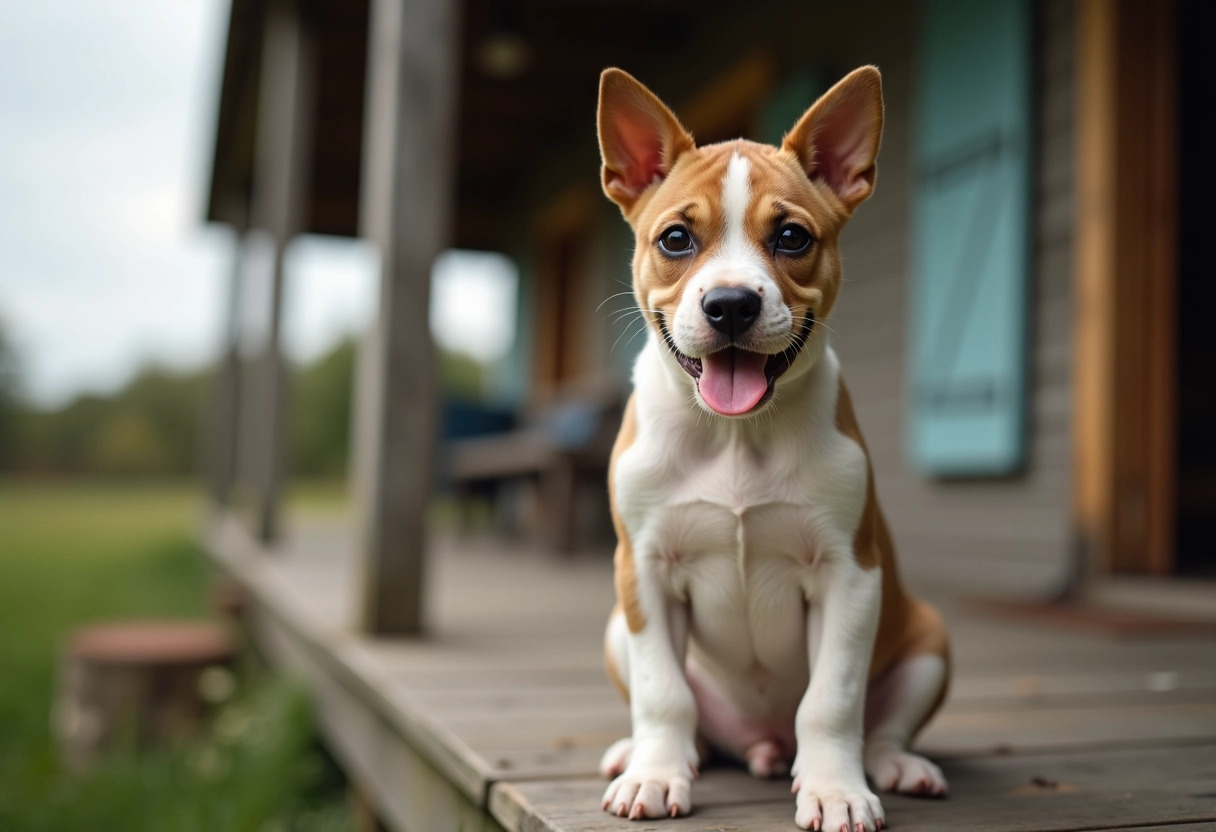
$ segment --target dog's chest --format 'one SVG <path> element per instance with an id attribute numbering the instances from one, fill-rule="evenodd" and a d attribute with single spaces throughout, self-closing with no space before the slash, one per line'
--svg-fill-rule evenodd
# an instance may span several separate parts
<path id="1" fill-rule="evenodd" d="M 704 565 L 704 561 L 723 558 L 748 573 L 772 557 L 795 569 L 811 562 L 815 546 L 812 518 L 815 512 L 809 487 L 778 453 L 760 453 L 735 443 L 730 443 L 703 459 L 693 459 L 673 473 L 666 489 L 667 498 L 656 500 L 646 520 L 663 556 L 677 564 Z"/>
<path id="2" fill-rule="evenodd" d="M 722 558 L 732 563 L 742 578 L 772 559 L 795 571 L 812 564 L 827 534 L 839 530 L 859 517 L 865 485 L 864 454 L 851 440 L 833 430 L 808 441 L 806 436 L 772 435 L 759 442 L 741 433 L 699 439 L 676 431 L 658 432 L 631 448 L 622 458 L 616 474 L 619 510 L 635 546 L 677 566 L 693 566 Z"/>
<path id="3" fill-rule="evenodd" d="M 833 454 L 831 437 L 813 447 L 776 440 L 758 444 L 737 439 L 698 444 L 671 437 L 663 443 L 642 443 L 622 459 L 617 479 L 622 517 L 635 543 L 635 557 L 646 561 L 639 579 L 660 581 L 666 593 L 691 605 L 693 635 L 704 652 L 725 667 L 797 668 L 806 651 L 805 613 L 825 535 L 839 521 L 842 487 L 853 480 L 847 446 Z"/>

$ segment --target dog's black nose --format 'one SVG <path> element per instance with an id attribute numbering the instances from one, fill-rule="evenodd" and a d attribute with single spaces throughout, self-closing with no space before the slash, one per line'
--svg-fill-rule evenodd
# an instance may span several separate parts
<path id="1" fill-rule="evenodd" d="M 702 301 L 702 309 L 708 321 L 713 328 L 733 339 L 748 330 L 760 314 L 762 299 L 758 293 L 750 289 L 739 287 L 716 288 L 705 294 Z"/>

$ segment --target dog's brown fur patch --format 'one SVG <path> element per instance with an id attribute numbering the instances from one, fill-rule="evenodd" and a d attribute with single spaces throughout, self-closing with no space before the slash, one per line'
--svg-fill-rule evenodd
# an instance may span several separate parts
<path id="1" fill-rule="evenodd" d="M 869 675 L 871 679 L 880 675 L 897 662 L 920 654 L 934 654 L 943 657 L 949 668 L 949 648 L 946 630 L 940 615 L 932 606 L 908 596 L 903 588 L 896 565 L 893 541 L 877 499 L 873 473 L 868 453 L 845 381 L 842 374 L 839 379 L 835 419 L 837 430 L 857 443 L 867 455 L 867 483 L 865 508 L 854 536 L 855 556 L 862 567 L 868 569 L 880 566 L 883 574 L 882 609 Z M 941 700 L 931 709 L 936 712 Z"/>
<path id="2" fill-rule="evenodd" d="M 646 626 L 646 619 L 638 600 L 636 567 L 631 543 L 617 507 L 617 497 L 615 489 L 615 473 L 617 461 L 622 453 L 634 444 L 637 433 L 635 393 L 627 403 L 621 427 L 614 445 L 609 464 L 609 492 L 612 518 L 618 541 L 614 557 L 615 581 L 618 603 L 625 615 L 630 632 L 640 632 Z"/>
<path id="3" fill-rule="evenodd" d="M 877 503 L 873 472 L 869 459 L 868 449 L 858 423 L 849 392 L 842 373 L 839 377 L 836 406 L 835 424 L 838 431 L 852 440 L 861 448 L 866 457 L 866 471 L 867 483 L 864 509 L 853 539 L 853 547 L 856 559 L 863 568 L 868 570 L 880 565 L 886 566 L 885 561 L 892 559 L 893 552 L 883 551 L 882 542 L 889 550 L 891 543 L 888 535 L 879 535 L 878 529 L 881 519 Z"/>

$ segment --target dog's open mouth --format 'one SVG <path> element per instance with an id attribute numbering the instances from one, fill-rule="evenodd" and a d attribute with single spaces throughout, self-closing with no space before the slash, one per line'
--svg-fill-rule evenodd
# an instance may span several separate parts
<path id="1" fill-rule="evenodd" d="M 776 354 L 756 353 L 732 346 L 699 358 L 690 357 L 678 350 L 664 323 L 660 320 L 660 329 L 669 348 L 682 368 L 694 379 L 702 399 L 710 408 L 721 415 L 734 416 L 744 415 L 758 408 L 772 396 L 776 381 L 788 370 L 807 341 L 814 320 L 808 315 L 800 331 L 788 348 Z"/>

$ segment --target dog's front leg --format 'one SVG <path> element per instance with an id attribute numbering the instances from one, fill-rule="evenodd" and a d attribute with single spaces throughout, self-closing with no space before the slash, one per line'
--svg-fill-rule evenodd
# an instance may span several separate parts
<path id="1" fill-rule="evenodd" d="M 882 577 L 880 568 L 863 569 L 849 551 L 824 560 L 811 602 L 822 604 L 822 630 L 816 646 L 816 633 L 810 632 L 813 615 L 806 616 L 812 665 L 811 681 L 796 714 L 797 755 L 792 769 L 796 799 L 796 822 L 801 828 L 837 832 L 881 829 L 885 821 L 880 801 L 867 786 L 862 761 L 864 706 L 868 672 L 880 614 Z"/>
<path id="2" fill-rule="evenodd" d="M 638 603 L 646 618 L 643 627 L 628 634 L 629 669 L 628 680 L 632 725 L 632 751 L 626 768 L 608 787 L 602 800 L 605 810 L 633 819 L 683 815 L 691 810 L 691 782 L 696 773 L 697 759 L 695 735 L 697 717 L 695 701 L 683 671 L 688 632 L 688 608 L 665 597 L 657 582 L 639 574 Z"/>

